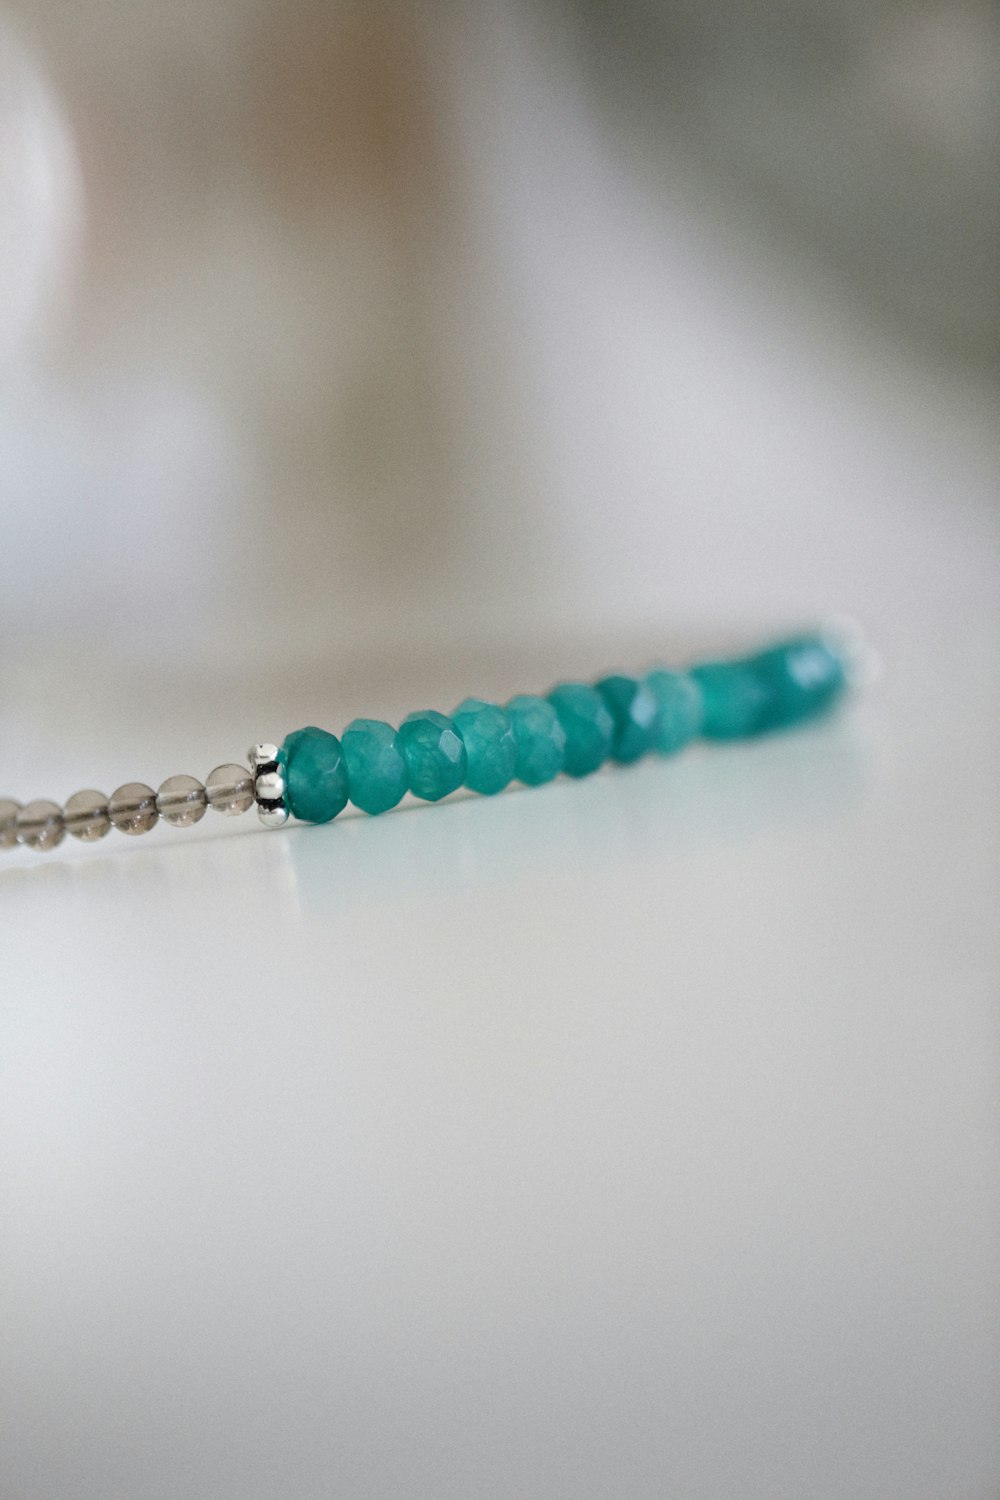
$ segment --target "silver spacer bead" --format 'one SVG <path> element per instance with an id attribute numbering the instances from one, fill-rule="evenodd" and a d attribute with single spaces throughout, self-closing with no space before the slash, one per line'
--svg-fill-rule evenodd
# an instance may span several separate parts
<path id="1" fill-rule="evenodd" d="M 258 804 L 258 816 L 262 825 L 267 828 L 280 828 L 289 820 L 289 813 L 287 808 L 284 804 L 279 805 L 267 806 L 263 804 Z"/>
<path id="2" fill-rule="evenodd" d="M 267 771 L 262 773 L 255 779 L 255 794 L 257 799 L 262 802 L 277 802 L 284 801 L 286 793 L 285 780 L 280 771 Z"/>
<path id="3" fill-rule="evenodd" d="M 276 767 L 278 762 L 279 748 L 276 744 L 268 743 L 259 743 L 249 747 L 248 758 L 251 768 L 255 773 L 268 767 Z"/>
<path id="4" fill-rule="evenodd" d="M 251 746 L 248 753 L 254 785 L 254 796 L 260 821 L 265 827 L 276 828 L 284 825 L 289 818 L 284 777 L 278 762 L 279 746 L 269 743 L 260 743 Z"/>

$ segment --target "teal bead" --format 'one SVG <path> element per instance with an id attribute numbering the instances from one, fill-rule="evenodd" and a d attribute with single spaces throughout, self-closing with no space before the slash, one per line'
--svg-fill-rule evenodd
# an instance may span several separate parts
<path id="1" fill-rule="evenodd" d="M 657 723 L 657 700 L 649 686 L 643 681 L 620 675 L 613 675 L 597 683 L 597 687 L 613 720 L 614 728 L 611 753 L 613 759 L 622 764 L 632 763 L 656 747 Z"/>
<path id="2" fill-rule="evenodd" d="M 492 795 L 504 789 L 513 778 L 516 768 L 518 749 L 510 717 L 502 708 L 474 698 L 463 700 L 454 713 L 452 719 L 465 746 L 467 765 L 465 784 L 473 791 L 486 795 Z"/>
<path id="3" fill-rule="evenodd" d="M 820 636 L 805 636 L 786 641 L 748 658 L 734 661 L 704 663 L 691 671 L 701 688 L 706 709 L 702 733 L 708 738 L 723 740 L 746 737 L 790 726 L 820 715 L 833 705 L 846 687 L 844 663 L 832 645 Z"/>
<path id="4" fill-rule="evenodd" d="M 343 733 L 341 739 L 349 778 L 350 800 L 366 813 L 375 815 L 395 807 L 408 789 L 407 767 L 398 733 L 389 723 L 369 719 L 355 719 Z"/>
<path id="5" fill-rule="evenodd" d="M 846 686 L 845 662 L 830 642 L 821 636 L 807 635 L 784 642 L 750 658 L 748 664 L 766 688 L 767 698 L 758 722 L 760 732 L 794 725 L 822 714 L 836 702 Z"/>
<path id="6" fill-rule="evenodd" d="M 702 731 L 704 737 L 713 740 L 728 740 L 746 737 L 758 733 L 768 700 L 768 691 L 764 683 L 747 661 L 734 660 L 704 663 L 692 669 L 691 675 L 701 689 L 704 712 Z"/>
<path id="7" fill-rule="evenodd" d="M 554 708 L 547 699 L 531 695 L 519 695 L 511 700 L 507 706 L 517 746 L 515 775 L 523 784 L 537 786 L 550 781 L 562 771 L 564 764 L 566 741 L 565 733 Z"/>
<path id="8" fill-rule="evenodd" d="M 564 770 L 570 776 L 581 777 L 596 771 L 610 756 L 614 735 L 614 721 L 603 698 L 596 688 L 582 683 L 566 683 L 556 686 L 548 696 L 562 727 L 565 737 Z"/>
<path id="9" fill-rule="evenodd" d="M 460 734 L 451 719 L 435 711 L 427 710 L 409 714 L 400 727 L 399 738 L 406 764 L 410 790 L 423 800 L 436 801 L 463 786 L 467 768 L 466 751 Z"/>
<path id="10" fill-rule="evenodd" d="M 348 772 L 340 741 L 335 736 L 315 727 L 307 727 L 287 735 L 279 752 L 279 764 L 283 767 L 288 808 L 295 817 L 308 822 L 323 823 L 330 821 L 344 808 L 348 799 Z"/>
<path id="11" fill-rule="evenodd" d="M 662 669 L 656 669 L 648 674 L 645 681 L 656 701 L 657 711 L 655 730 L 655 748 L 662 754 L 673 754 L 693 740 L 701 731 L 704 709 L 701 691 L 696 681 L 689 676 Z"/>

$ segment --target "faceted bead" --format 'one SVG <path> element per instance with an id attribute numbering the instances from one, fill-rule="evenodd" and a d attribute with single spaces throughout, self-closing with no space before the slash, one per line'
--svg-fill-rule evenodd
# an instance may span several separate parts
<path id="1" fill-rule="evenodd" d="M 502 708 L 474 698 L 462 701 L 452 717 L 466 748 L 467 768 L 465 783 L 471 790 L 486 795 L 492 795 L 504 789 L 513 778 L 516 766 L 518 749 L 510 718 Z"/>
<path id="2" fill-rule="evenodd" d="M 710 739 L 730 739 L 744 737 L 796 724 L 822 713 L 835 702 L 847 684 L 843 659 L 824 637 L 809 635 L 782 642 L 754 656 L 740 660 L 705 663 L 693 669 L 692 674 L 702 688 L 705 708 L 703 734 Z"/>
<path id="3" fill-rule="evenodd" d="M 87 789 L 73 794 L 66 802 L 63 811 L 65 829 L 74 837 L 84 842 L 94 842 L 105 836 L 110 830 L 109 799 L 100 792 Z"/>
<path id="4" fill-rule="evenodd" d="M 204 816 L 208 803 L 206 788 L 194 777 L 182 774 L 171 777 L 164 781 L 158 791 L 156 801 L 159 815 L 168 823 L 176 827 L 186 827 L 194 825 Z"/>
<path id="5" fill-rule="evenodd" d="M 156 825 L 158 818 L 155 795 L 153 788 L 141 783 L 128 783 L 118 788 L 109 799 L 109 816 L 112 826 L 124 833 L 131 835 L 139 835 L 149 831 Z"/>
<path id="6" fill-rule="evenodd" d="M 572 777 L 582 777 L 598 769 L 610 756 L 614 733 L 614 721 L 603 698 L 595 687 L 579 683 L 559 684 L 548 696 L 565 734 L 564 771 Z"/>
<path id="7" fill-rule="evenodd" d="M 530 787 L 549 782 L 563 770 L 565 758 L 566 735 L 555 709 L 546 698 L 530 695 L 518 695 L 507 704 L 507 712 L 510 718 L 517 746 L 516 778 Z"/>
<path id="8" fill-rule="evenodd" d="M 820 714 L 833 705 L 846 685 L 844 661 L 831 643 L 821 636 L 808 635 L 781 643 L 750 658 L 747 664 L 764 686 L 768 695 L 757 725 L 760 732 L 796 724 Z"/>
<path id="9" fill-rule="evenodd" d="M 656 701 L 655 748 L 662 754 L 674 754 L 700 733 L 704 711 L 700 688 L 691 676 L 658 668 L 648 674 L 645 681 Z"/>
<path id="10" fill-rule="evenodd" d="M 757 732 L 767 705 L 768 693 L 765 685 L 746 660 L 706 662 L 692 669 L 691 674 L 701 689 L 704 712 L 702 731 L 703 737 L 714 740 L 729 740 L 749 736 Z"/>
<path id="11" fill-rule="evenodd" d="M 47 800 L 39 799 L 28 804 L 19 811 L 16 818 L 17 843 L 42 853 L 56 847 L 64 840 L 65 832 L 61 809 L 58 804 Z"/>
<path id="12" fill-rule="evenodd" d="M 17 842 L 17 832 L 16 821 L 21 805 L 13 799 L 3 798 L 0 802 L 0 849 L 13 848 Z"/>
<path id="13" fill-rule="evenodd" d="M 436 711 L 426 710 L 409 714 L 400 727 L 399 736 L 405 758 L 410 789 L 416 797 L 435 802 L 464 785 L 467 767 L 467 758 L 463 740 L 452 720 Z"/>
<path id="14" fill-rule="evenodd" d="M 205 788 L 208 807 L 226 816 L 236 816 L 245 813 L 254 805 L 254 783 L 252 774 L 248 768 L 234 763 L 230 763 L 215 768 L 206 779 Z"/>
<path id="15" fill-rule="evenodd" d="M 355 719 L 341 735 L 341 744 L 347 768 L 350 800 L 365 812 L 374 815 L 390 809 L 398 804 L 408 788 L 406 764 L 397 732 L 389 723 L 369 719 Z"/>
<path id="16" fill-rule="evenodd" d="M 309 726 L 289 734 L 285 739 L 279 753 L 279 764 L 283 770 L 288 808 L 295 817 L 312 823 L 324 823 L 333 819 L 346 806 L 349 791 L 348 772 L 340 741 L 334 735 L 315 727 Z"/>
<path id="17" fill-rule="evenodd" d="M 645 682 L 621 675 L 612 675 L 597 683 L 597 687 L 610 713 L 614 723 L 612 758 L 622 764 L 632 763 L 656 747 L 657 737 L 657 699 Z"/>

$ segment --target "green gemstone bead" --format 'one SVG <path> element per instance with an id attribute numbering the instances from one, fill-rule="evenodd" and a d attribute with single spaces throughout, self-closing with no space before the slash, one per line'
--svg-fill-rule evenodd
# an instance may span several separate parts
<path id="1" fill-rule="evenodd" d="M 622 764 L 632 763 L 656 747 L 657 723 L 657 699 L 645 682 L 621 675 L 613 675 L 597 683 L 597 687 L 612 717 L 614 728 L 611 754 L 613 759 Z"/>
<path id="2" fill-rule="evenodd" d="M 754 656 L 737 661 L 705 663 L 693 669 L 691 674 L 701 686 L 705 708 L 703 733 L 707 738 L 725 740 L 750 736 L 801 723 L 828 710 L 840 696 L 846 684 L 844 662 L 830 643 L 820 636 L 805 636 L 786 641 Z"/>
<path id="3" fill-rule="evenodd" d="M 662 754 L 673 754 L 685 746 L 701 732 L 704 708 L 700 687 L 689 675 L 676 673 L 663 669 L 656 669 L 648 674 L 645 681 L 656 701 L 657 709 L 655 732 L 655 748 Z"/>
<path id="4" fill-rule="evenodd" d="M 767 700 L 759 719 L 758 730 L 762 732 L 793 725 L 822 714 L 838 700 L 846 685 L 844 661 L 830 642 L 821 636 L 808 635 L 784 642 L 750 658 L 748 664 L 767 689 Z"/>
<path id="5" fill-rule="evenodd" d="M 518 747 L 509 715 L 502 708 L 471 697 L 463 701 L 451 716 L 465 746 L 467 761 L 465 784 L 472 790 L 485 795 L 492 795 L 504 789 L 513 778 L 516 768 Z"/>
<path id="6" fill-rule="evenodd" d="M 589 684 L 565 683 L 557 686 L 548 696 L 562 727 L 565 737 L 564 770 L 570 776 L 581 777 L 596 771 L 610 756 L 614 735 L 614 721 L 600 692 Z"/>
<path id="7" fill-rule="evenodd" d="M 704 712 L 702 731 L 704 737 L 713 740 L 728 740 L 746 737 L 758 732 L 768 701 L 768 691 L 764 683 L 747 661 L 734 660 L 704 663 L 692 669 L 691 675 L 701 689 Z"/>
<path id="8" fill-rule="evenodd" d="M 318 728 L 309 726 L 289 734 L 281 747 L 278 758 L 284 772 L 288 808 L 296 818 L 315 823 L 329 822 L 343 809 L 348 799 L 348 773 L 340 741 L 334 736 Z"/>
<path id="9" fill-rule="evenodd" d="M 467 758 L 462 738 L 451 719 L 435 711 L 427 710 L 409 714 L 400 727 L 399 738 L 406 764 L 410 790 L 423 800 L 437 801 L 462 786 L 466 776 Z"/>
<path id="10" fill-rule="evenodd" d="M 397 732 L 389 723 L 369 719 L 356 719 L 344 730 L 341 741 L 348 772 L 351 802 L 367 813 L 376 815 L 396 806 L 408 788 L 407 767 Z"/>
<path id="11" fill-rule="evenodd" d="M 517 747 L 515 775 L 523 784 L 537 786 L 552 780 L 563 769 L 566 743 L 565 733 L 554 708 L 547 699 L 531 695 L 518 695 L 507 704 L 507 712 L 510 718 Z"/>

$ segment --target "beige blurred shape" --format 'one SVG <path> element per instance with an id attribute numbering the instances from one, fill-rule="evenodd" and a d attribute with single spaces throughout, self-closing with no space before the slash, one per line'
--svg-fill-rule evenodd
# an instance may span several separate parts
<path id="1" fill-rule="evenodd" d="M 440 483 L 443 418 L 427 286 L 442 192 L 419 23 L 407 7 L 213 5 L 169 8 L 90 3 L 23 6 L 24 43 L 9 50 L 6 108 L 20 149 L 7 157 L 9 214 L 4 304 L 25 370 L 0 414 L 15 431 L 5 501 L 16 561 L 8 624 L 31 637 L 68 624 L 119 634 L 117 615 L 138 616 L 155 599 L 161 633 L 239 631 L 256 617 L 253 590 L 266 588 L 292 610 L 328 620 L 327 589 L 359 597 L 376 575 L 390 594 L 421 560 L 435 567 L 441 534 L 459 530 L 449 485 Z M 44 564 L 55 586 L 45 620 L 36 614 L 31 578 Z M 75 296 L 55 331 L 48 316 L 70 274 Z M 86 235 L 71 235 L 86 196 Z M 46 449 L 52 431 L 61 433 L 56 456 Z"/>
<path id="2" fill-rule="evenodd" d="M 42 329 L 57 277 L 38 277 L 0 418 L 7 463 L 0 484 L 10 557 L 0 630 L 19 656 L 86 642 L 92 660 L 129 652 L 161 663 L 255 661 L 264 693 L 291 659 L 371 660 L 438 653 L 452 645 L 657 633 L 678 622 L 776 621 L 842 609 L 868 614 L 872 581 L 853 539 L 877 512 L 937 515 L 939 487 L 921 451 L 940 442 L 957 457 L 952 489 L 979 497 L 992 451 L 981 396 L 913 366 L 851 298 L 768 231 L 750 228 L 664 140 L 651 161 L 632 151 L 624 118 L 610 129 L 595 105 L 572 26 L 560 7 L 298 4 L 246 0 L 167 6 L 109 0 L 20 0 L 25 78 L 46 76 L 64 164 L 80 161 L 58 206 L 67 224 L 62 274 L 74 289 L 65 317 Z M 23 165 L 16 196 L 34 202 Z"/>
<path id="3" fill-rule="evenodd" d="M 55 314 L 64 306 L 81 241 L 83 198 L 78 157 L 66 115 L 42 70 L 14 28 L 0 19 L 0 290 L 0 362 L 14 358 L 42 332 L 50 327 Z"/>

